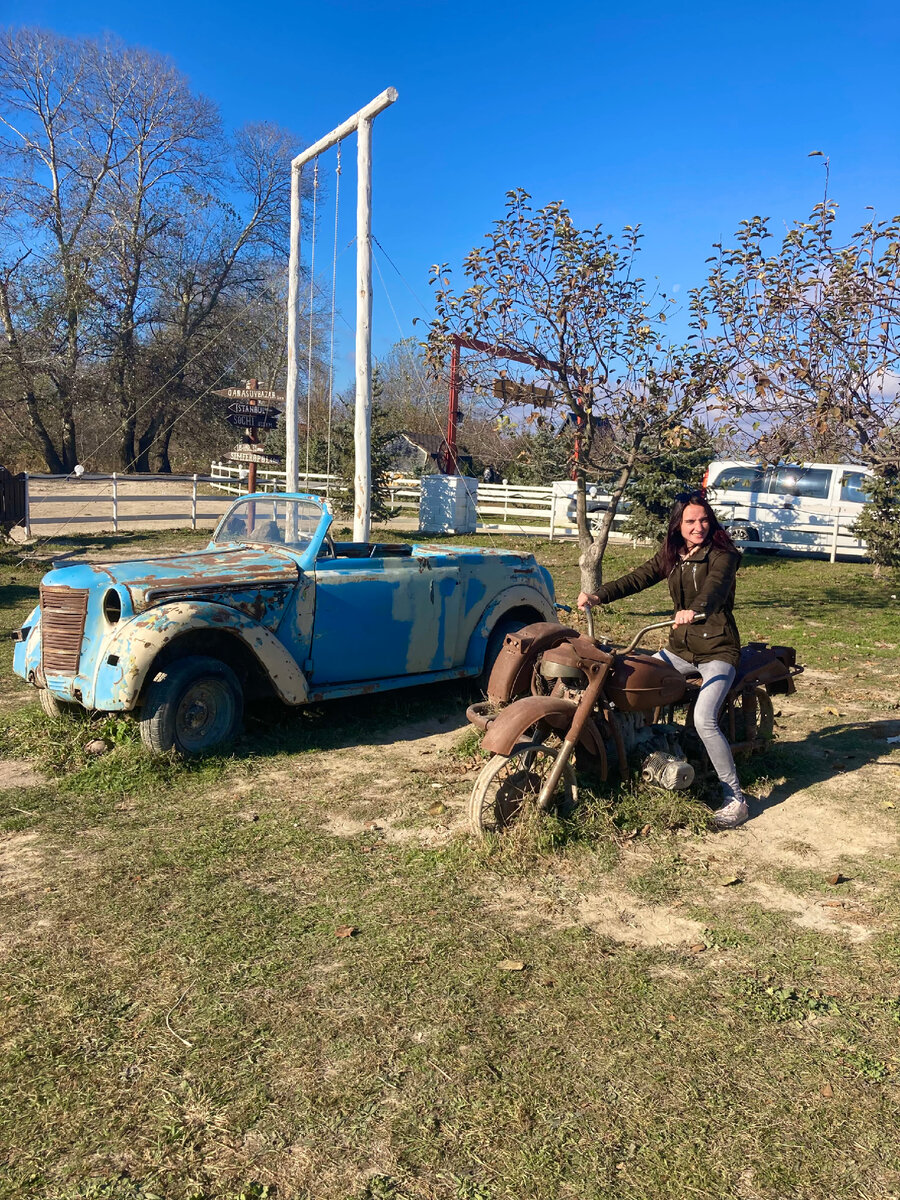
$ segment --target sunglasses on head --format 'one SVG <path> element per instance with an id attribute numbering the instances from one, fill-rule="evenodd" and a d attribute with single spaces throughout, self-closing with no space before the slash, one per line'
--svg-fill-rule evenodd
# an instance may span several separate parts
<path id="1" fill-rule="evenodd" d="M 703 489 L 696 489 L 690 492 L 684 492 L 680 493 L 675 496 L 675 502 L 685 504 L 694 501 L 695 503 L 698 499 L 705 502 L 705 493 Z"/>

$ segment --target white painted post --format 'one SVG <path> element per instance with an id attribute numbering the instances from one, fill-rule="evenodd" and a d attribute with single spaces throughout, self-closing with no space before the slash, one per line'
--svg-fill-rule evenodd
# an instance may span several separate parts
<path id="1" fill-rule="evenodd" d="M 118 520 L 117 497 L 117 473 L 114 472 L 112 476 L 112 513 L 114 532 L 118 533 Z"/>
<path id="2" fill-rule="evenodd" d="M 362 118 L 359 123 L 357 141 L 358 190 L 357 199 L 357 303 L 356 326 L 356 396 L 354 433 L 355 453 L 353 541 L 364 542 L 369 541 L 370 525 L 371 454 L 371 401 L 372 395 L 371 370 L 372 269 L 371 236 L 371 170 L 372 118 Z"/>
<path id="3" fill-rule="evenodd" d="M 838 541 L 839 525 L 839 515 L 835 515 L 833 522 L 832 544 L 831 545 L 830 562 L 836 562 L 837 545 Z"/>
<path id="4" fill-rule="evenodd" d="M 290 248 L 288 288 L 288 355 L 285 414 L 286 458 L 286 492 L 296 492 L 298 488 L 299 434 L 299 366 L 301 358 L 300 311 L 300 231 L 301 209 L 301 166 L 293 162 L 291 171 Z"/>
<path id="5" fill-rule="evenodd" d="M 24 516 L 25 524 L 25 535 L 27 539 L 31 539 L 30 506 L 30 483 L 27 471 L 24 475 L 24 502 L 25 512 Z"/>
<path id="6" fill-rule="evenodd" d="M 195 472 L 193 476 L 192 495 L 192 508 L 191 512 L 192 530 L 196 531 L 197 525 L 197 475 Z"/>

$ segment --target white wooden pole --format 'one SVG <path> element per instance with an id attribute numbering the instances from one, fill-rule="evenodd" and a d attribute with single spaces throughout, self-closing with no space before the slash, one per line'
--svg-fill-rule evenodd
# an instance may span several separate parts
<path id="1" fill-rule="evenodd" d="M 398 94 L 395 88 L 389 87 L 374 99 L 330 133 L 293 159 L 293 166 L 297 168 L 301 167 L 354 132 L 362 119 L 372 119 L 396 101 Z"/>
<path id="2" fill-rule="evenodd" d="M 354 541 L 368 542 L 370 530 L 371 454 L 371 405 L 372 395 L 371 362 L 372 273 L 371 228 L 371 170 L 372 118 L 362 118 L 359 123 L 357 135 L 358 182 L 357 205 L 357 280 L 355 445 L 354 508 Z"/>
<path id="3" fill-rule="evenodd" d="M 301 166 L 292 165 L 291 176 L 290 247 L 288 291 L 288 355 L 285 412 L 286 465 L 286 491 L 295 493 L 298 489 L 299 431 L 299 366 L 301 355 L 300 312 L 300 235 L 301 213 Z"/>
<path id="4" fill-rule="evenodd" d="M 357 409 L 355 441 L 357 458 L 356 482 L 365 477 L 364 497 L 361 503 L 357 485 L 355 500 L 354 538 L 367 541 L 370 522 L 369 504 L 371 471 L 369 443 L 371 396 L 371 127 L 373 118 L 397 100 L 398 92 L 390 86 L 363 108 L 292 160 L 290 248 L 288 303 L 288 362 L 285 411 L 286 435 L 286 491 L 297 491 L 299 474 L 299 365 L 301 356 L 300 335 L 300 258 L 301 170 L 304 165 L 354 132 L 358 131 L 357 276 L 358 282 L 356 355 L 357 363 L 357 407 L 362 393 L 365 397 L 363 418 L 365 431 L 365 469 L 360 467 L 360 415 Z M 365 344 L 361 351 L 360 316 L 364 312 Z"/>

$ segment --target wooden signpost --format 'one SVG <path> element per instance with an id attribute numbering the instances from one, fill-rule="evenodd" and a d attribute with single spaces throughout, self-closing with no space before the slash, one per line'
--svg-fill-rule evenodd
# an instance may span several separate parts
<path id="1" fill-rule="evenodd" d="M 230 460 L 245 463 L 249 465 L 247 487 L 250 494 L 256 491 L 256 479 L 257 465 L 278 465 L 281 461 L 280 457 L 265 453 L 259 439 L 258 429 L 268 430 L 276 427 L 280 410 L 259 401 L 284 401 L 285 393 L 259 388 L 257 379 L 248 379 L 243 388 L 232 387 L 213 391 L 213 394 L 234 401 L 228 408 L 226 419 L 232 426 L 245 429 L 248 441 L 227 455 Z"/>
<path id="2" fill-rule="evenodd" d="M 554 401 L 553 393 L 550 387 L 542 387 L 533 383 L 528 384 L 522 383 L 506 378 L 497 378 L 494 382 L 492 391 L 494 396 L 507 404 L 534 407 L 544 407 L 552 405 Z"/>

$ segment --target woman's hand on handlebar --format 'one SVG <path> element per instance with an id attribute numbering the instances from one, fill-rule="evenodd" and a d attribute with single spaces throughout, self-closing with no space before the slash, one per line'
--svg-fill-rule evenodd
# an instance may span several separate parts
<path id="1" fill-rule="evenodd" d="M 678 627 L 682 625 L 688 625 L 693 623 L 697 614 L 692 610 L 681 610 L 676 612 L 672 623 L 673 627 Z"/>
<path id="2" fill-rule="evenodd" d="M 599 604 L 596 594 L 580 592 L 575 605 L 580 609 L 584 609 Z"/>

